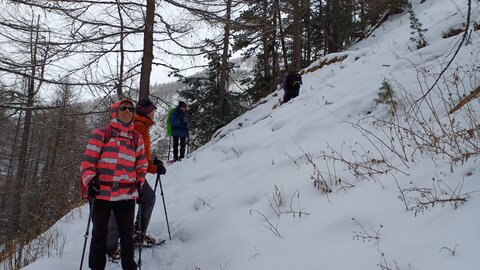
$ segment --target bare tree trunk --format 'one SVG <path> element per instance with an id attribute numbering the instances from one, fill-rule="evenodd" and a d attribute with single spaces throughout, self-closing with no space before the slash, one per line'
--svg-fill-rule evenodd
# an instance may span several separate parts
<path id="1" fill-rule="evenodd" d="M 48 58 L 49 50 L 48 44 L 40 53 L 39 43 L 40 35 L 40 16 L 38 16 L 36 27 L 32 22 L 30 38 L 30 75 L 28 79 L 27 90 L 27 97 L 25 111 L 25 116 L 21 143 L 19 155 L 19 162 L 15 186 L 11 201 L 13 205 L 12 209 L 15 216 L 10 224 L 14 232 L 25 233 L 26 226 L 28 222 L 26 215 L 26 210 L 24 198 L 26 197 L 26 187 L 28 160 L 31 155 L 29 152 L 29 146 L 31 142 L 30 136 L 33 113 L 34 100 L 36 95 L 42 84 L 43 77 L 44 79 L 46 60 Z M 40 60 L 37 58 L 37 54 L 43 56 Z M 40 78 L 36 86 L 36 77 Z M 25 234 L 21 236 L 28 238 L 29 236 Z M 39 74 L 37 76 L 37 70 Z"/>
<path id="2" fill-rule="evenodd" d="M 271 50 L 269 40 L 270 30 L 271 28 L 268 22 L 268 0 L 262 0 L 262 22 L 263 26 L 262 33 L 263 58 L 264 75 L 265 81 L 265 85 L 262 87 L 260 95 L 263 97 L 267 96 L 270 92 L 271 70 L 270 60 Z"/>
<path id="3" fill-rule="evenodd" d="M 28 145 L 30 133 L 32 114 L 31 108 L 33 104 L 33 94 L 31 90 L 31 86 L 29 86 L 27 98 L 27 108 L 25 112 L 25 116 L 24 120 L 23 131 L 19 155 L 19 161 L 16 179 L 15 182 L 15 188 L 12 195 L 12 200 L 11 202 L 14 208 L 13 212 L 15 215 L 15 221 L 11 223 L 11 227 L 17 225 L 17 223 L 21 230 L 23 221 L 21 217 L 23 214 L 23 204 L 22 195 L 24 192 L 24 183 L 26 175 L 26 169 L 28 149 Z M 32 77 L 31 81 L 35 80 Z"/>
<path id="4" fill-rule="evenodd" d="M 15 256 L 17 256 L 15 266 L 15 270 L 17 269 L 21 269 L 22 268 L 23 254 L 23 248 L 20 248 L 18 254 Z M 17 242 L 19 242 L 18 246 L 23 247 L 25 246 L 26 242 L 24 239 L 25 239 L 25 237 L 21 237 L 21 239 Z"/>
<path id="5" fill-rule="evenodd" d="M 297 71 L 301 69 L 301 55 L 302 33 L 301 23 L 302 19 L 302 13 L 301 0 L 292 0 L 293 10 L 293 23 L 292 36 L 293 40 L 292 49 L 292 68 Z"/>
<path id="6" fill-rule="evenodd" d="M 119 75 L 117 86 L 117 95 L 119 99 L 123 99 L 124 95 L 123 91 L 124 75 L 125 56 L 124 53 L 124 40 L 125 36 L 124 31 L 124 24 L 121 6 L 119 2 L 119 0 L 116 0 L 117 6 L 120 22 L 120 44 L 119 42 L 120 50 L 120 55 L 119 72 L 118 77 Z"/>
<path id="7" fill-rule="evenodd" d="M 42 142 L 40 143 L 38 143 L 36 147 L 36 152 L 34 160 L 35 160 L 34 163 L 33 169 L 31 174 L 33 178 L 37 178 L 39 173 L 38 174 L 41 162 L 42 164 L 42 152 L 44 143 Z M 34 134 L 33 133 L 32 138 L 39 138 Z M 36 186 L 38 181 L 35 181 L 32 185 Z"/>
<path id="8" fill-rule="evenodd" d="M 14 159 L 15 151 L 17 148 L 18 137 L 17 134 L 19 134 L 20 127 L 23 114 L 23 111 L 20 111 L 20 113 L 18 117 L 17 124 L 15 130 L 13 134 L 13 141 L 11 146 L 9 164 L 8 168 L 7 181 L 7 186 L 11 186 L 12 176 L 14 169 Z"/>
<path id="9" fill-rule="evenodd" d="M 53 172 L 55 171 L 57 158 L 57 150 L 59 146 L 61 134 L 60 135 L 61 130 L 57 130 L 54 135 L 53 138 L 52 146 L 49 150 L 49 154 L 50 158 L 46 161 L 48 162 L 46 177 L 45 179 L 46 181 L 46 190 L 50 190 L 52 186 L 52 182 L 55 181 Z M 63 127 L 64 118 L 66 102 L 66 96 L 65 99 L 59 114 L 58 122 L 56 123 L 57 127 Z"/>
<path id="10" fill-rule="evenodd" d="M 140 80 L 139 99 L 144 99 L 149 97 L 150 92 L 149 90 L 153 59 L 153 36 L 155 13 L 155 0 L 147 0 L 146 16 L 145 20 L 144 37 L 144 42 L 142 63 Z"/>
<path id="11" fill-rule="evenodd" d="M 324 33 L 326 40 L 326 49 L 327 47 L 326 53 L 332 53 L 340 51 L 340 47 L 338 43 L 338 39 L 334 23 L 331 19 L 331 18 L 335 16 L 334 11 L 336 11 L 334 7 L 334 1 L 336 0 L 327 0 L 325 7 L 326 13 L 330 17 L 326 19 L 328 20 L 323 20 L 324 22 L 323 27 Z"/>
<path id="12" fill-rule="evenodd" d="M 35 82 L 37 62 L 37 47 L 39 36 L 39 28 L 37 23 L 36 33 L 34 33 L 34 29 L 32 27 L 30 48 L 31 58 L 31 76 L 28 80 L 27 91 L 27 97 L 22 137 L 19 155 L 19 161 L 15 187 L 15 193 L 12 201 L 14 210 L 13 213 L 16 214 L 15 221 L 11 223 L 11 226 L 19 225 L 19 232 L 23 231 L 24 220 L 22 220 L 23 214 L 24 216 L 22 195 L 24 192 L 24 183 L 26 176 L 26 172 L 27 158 L 32 116 L 32 108 L 34 104 L 35 88 Z"/>
<path id="13" fill-rule="evenodd" d="M 308 64 L 312 62 L 312 29 L 311 12 L 310 8 L 305 8 L 305 16 L 303 16 L 305 19 L 306 28 L 305 39 L 303 43 L 302 42 L 302 47 L 304 48 L 305 56 L 301 58 L 304 60 L 302 62 L 302 66 L 307 66 Z M 311 5 L 311 1 L 309 0 L 303 0 L 306 2 L 301 6 L 306 7 L 310 7 Z"/>
<path id="14" fill-rule="evenodd" d="M 225 17 L 224 33 L 223 48 L 221 68 L 220 72 L 219 89 L 219 99 L 217 107 L 217 115 L 221 117 L 224 115 L 225 109 L 225 94 L 227 90 L 228 84 L 227 80 L 228 80 L 227 74 L 228 64 L 229 44 L 230 34 L 230 30 L 231 26 L 230 25 L 232 0 L 227 0 L 226 12 Z"/>
<path id="15" fill-rule="evenodd" d="M 6 184 L 7 188 L 12 186 L 13 175 L 14 169 L 14 159 L 15 151 L 17 148 L 17 141 L 20 127 L 22 118 L 23 111 L 20 111 L 16 126 L 15 131 L 13 134 L 13 138 L 14 138 L 13 142 L 11 146 L 10 154 L 7 177 Z M 5 192 L 6 196 L 2 196 L 2 198 L 0 206 L 4 209 L 7 202 L 7 199 L 11 197 L 9 195 L 8 197 L 8 192 Z"/>
<path id="16" fill-rule="evenodd" d="M 277 6 L 278 2 L 277 0 L 273 2 L 272 23 L 272 27 L 273 31 L 271 40 L 272 54 L 272 73 L 271 88 L 270 92 L 274 92 L 279 81 L 279 67 L 278 50 L 276 45 L 277 35 L 277 19 L 279 7 Z"/>
<path id="17" fill-rule="evenodd" d="M 289 65 L 288 64 L 288 56 L 286 47 L 285 42 L 285 35 L 282 24 L 281 9 L 280 5 L 279 0 L 275 0 L 275 5 L 277 8 L 276 12 L 277 12 L 278 21 L 280 38 L 281 45 L 283 58 L 284 69 L 287 70 L 288 70 Z"/>
<path id="18" fill-rule="evenodd" d="M 363 29 L 366 25 L 365 23 L 367 19 L 365 15 L 365 2 L 363 1 L 359 1 L 360 7 L 359 17 L 363 27 L 362 28 L 361 30 L 365 30 Z"/>

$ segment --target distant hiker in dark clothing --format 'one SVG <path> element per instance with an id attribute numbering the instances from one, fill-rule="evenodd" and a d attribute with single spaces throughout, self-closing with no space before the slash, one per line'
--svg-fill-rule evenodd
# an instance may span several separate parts
<path id="1" fill-rule="evenodd" d="M 144 139 L 145 151 L 148 162 L 147 172 L 154 174 L 165 174 L 166 170 L 162 162 L 156 158 L 152 161 L 150 148 L 151 142 L 149 128 L 154 125 L 154 114 L 157 107 L 148 99 L 143 99 L 138 102 L 135 109 L 134 122 L 134 130 L 138 132 L 142 137 Z M 143 240 L 149 245 L 154 245 L 157 240 L 153 237 L 145 234 L 148 227 L 155 203 L 156 197 L 153 190 L 147 181 L 145 181 L 142 189 L 143 193 L 141 201 L 136 201 L 142 206 L 141 216 L 137 215 L 135 226 L 134 242 L 139 242 L 142 234 L 144 235 Z M 110 218 L 107 245 L 107 252 L 110 257 L 114 259 L 118 259 L 120 254 L 120 250 L 118 250 L 118 231 L 115 220 L 114 218 Z M 138 225 L 138 221 L 141 218 L 141 229 Z"/>
<path id="2" fill-rule="evenodd" d="M 173 142 L 173 147 L 174 161 L 177 161 L 183 159 L 185 154 L 185 150 L 186 140 L 189 135 L 189 130 L 191 123 L 190 118 L 188 114 L 188 107 L 186 103 L 182 101 L 180 101 L 177 107 L 170 117 L 169 120 L 172 128 Z M 178 152 L 179 140 L 180 142 L 180 156 L 178 156 Z"/>
<path id="3" fill-rule="evenodd" d="M 133 128 L 134 103 L 130 100 L 122 100 L 112 105 L 112 119 L 106 127 L 94 130 L 88 141 L 87 148 L 80 166 L 81 172 L 82 187 L 88 187 L 88 193 L 92 200 L 93 207 L 92 214 L 93 228 L 89 256 L 89 268 L 96 270 L 104 270 L 106 263 L 106 245 L 109 219 L 112 211 L 118 225 L 122 252 L 121 261 L 123 270 L 136 270 L 137 266 L 134 260 L 134 242 L 133 238 L 135 206 L 135 201 L 141 194 L 140 190 L 144 182 L 147 169 L 147 161 L 143 139 Z"/>
<path id="4" fill-rule="evenodd" d="M 302 83 L 302 78 L 300 74 L 296 71 L 289 71 L 285 77 L 284 78 L 282 84 L 282 89 L 283 87 L 285 93 L 284 94 L 283 103 L 287 102 L 291 99 L 297 97 L 299 94 L 300 87 Z"/>

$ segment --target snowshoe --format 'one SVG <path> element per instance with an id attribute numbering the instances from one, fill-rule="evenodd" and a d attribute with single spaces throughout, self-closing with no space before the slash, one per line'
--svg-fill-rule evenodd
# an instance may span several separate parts
<path id="1" fill-rule="evenodd" d="M 150 235 L 146 234 L 148 235 L 145 235 L 143 240 L 142 247 L 151 247 L 160 245 L 164 244 L 166 240 L 161 238 Z M 134 239 L 135 241 L 135 246 L 138 247 L 140 246 L 140 239 L 139 235 L 135 235 Z"/>
<path id="2" fill-rule="evenodd" d="M 121 252 L 120 247 L 117 247 L 116 249 L 110 252 L 107 252 L 107 256 L 109 261 L 113 263 L 117 264 L 121 258 Z"/>

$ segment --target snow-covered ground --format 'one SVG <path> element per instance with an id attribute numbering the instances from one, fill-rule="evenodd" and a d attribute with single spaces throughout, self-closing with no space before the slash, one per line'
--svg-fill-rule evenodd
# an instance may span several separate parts
<path id="1" fill-rule="evenodd" d="M 441 157 L 435 160 L 416 154 L 413 162 L 404 163 L 387 148 L 374 140 L 373 144 L 352 125 L 369 113 L 387 120 L 386 108 L 374 102 L 383 80 L 388 80 L 397 92 L 406 89 L 415 96 L 421 96 L 417 70 L 423 70 L 430 74 L 438 74 L 450 59 L 462 35 L 444 39 L 441 34 L 466 22 L 467 6 L 465 0 L 428 0 L 421 4 L 415 1 L 413 7 L 418 18 L 427 30 L 424 34 L 429 46 L 418 50 L 410 39 L 409 12 L 393 16 L 367 39 L 358 43 L 347 51 L 325 57 L 330 59 L 347 55 L 345 59 L 304 75 L 300 97 L 278 107 L 281 90 L 260 101 L 258 106 L 222 129 L 212 141 L 181 162 L 171 165 L 162 180 L 172 237 L 164 246 L 142 250 L 142 269 L 203 270 L 317 270 L 388 269 L 451 270 L 480 270 L 480 191 L 478 157 L 474 156 L 462 165 L 454 166 L 452 172 L 448 160 Z M 59 233 L 63 252 L 44 257 L 24 268 L 30 270 L 78 269 L 87 221 L 88 207 L 84 206 L 74 210 L 51 229 Z M 417 213 L 407 208 L 400 198 L 401 191 L 413 187 L 426 188 L 441 187 L 451 193 L 468 194 L 466 202 L 455 207 L 451 204 L 439 204 Z M 389 163 L 401 171 L 376 176 L 378 181 L 369 181 L 352 175 L 341 161 L 322 158 L 322 152 L 337 157 L 332 151 L 340 153 L 348 160 L 369 156 L 380 159 L 377 153 L 383 152 Z M 462 77 L 466 94 L 480 85 L 480 31 L 474 31 L 451 65 L 450 70 L 476 70 L 477 77 Z M 148 233 L 168 238 L 160 190 Z M 315 172 L 314 163 L 326 178 L 327 172 L 342 179 L 343 186 L 330 185 L 334 191 L 326 195 L 314 187 Z M 365 121 L 360 121 L 373 135 L 382 136 L 384 129 Z M 478 1 L 472 1 L 472 22 L 480 23 Z M 446 109 L 439 105 L 438 116 L 444 120 L 447 116 Z M 108 263 L 107 270 L 121 269 L 120 264 Z M 478 116 L 478 101 L 472 101 L 474 115 Z M 151 186 L 155 184 L 155 176 L 148 175 Z M 430 86 L 433 81 L 433 76 L 425 79 Z"/>

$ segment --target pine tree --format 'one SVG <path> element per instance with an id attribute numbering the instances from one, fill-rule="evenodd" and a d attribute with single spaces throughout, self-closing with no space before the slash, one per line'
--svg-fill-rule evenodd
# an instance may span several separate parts
<path id="1" fill-rule="evenodd" d="M 180 92 L 180 96 L 187 100 L 190 105 L 190 113 L 192 117 L 192 125 L 190 129 L 190 145 L 194 149 L 208 142 L 217 130 L 225 125 L 246 111 L 243 100 L 245 95 L 229 91 L 225 92 L 225 110 L 223 115 L 218 115 L 217 110 L 219 95 L 219 83 L 222 55 L 218 53 L 218 47 L 209 41 L 210 46 L 214 48 L 213 50 L 206 52 L 206 56 L 209 61 L 207 70 L 205 74 L 198 77 L 190 77 L 182 78 L 182 81 L 187 87 Z M 233 63 L 229 62 L 227 66 L 227 77 L 231 74 L 234 67 Z"/>
<path id="2" fill-rule="evenodd" d="M 364 26 L 368 25 L 372 25 L 378 22 L 382 15 L 386 13 L 387 15 L 396 14 L 400 13 L 404 11 L 404 7 L 408 4 L 408 0 L 362 0 L 364 1 L 359 1 L 359 5 L 358 9 L 360 10 L 361 22 L 362 20 Z"/>
<path id="3" fill-rule="evenodd" d="M 234 38 L 235 40 L 235 50 L 240 50 L 245 49 L 243 55 L 245 59 L 255 56 L 256 62 L 254 80 L 248 79 L 243 81 L 247 84 L 248 91 L 251 95 L 253 103 L 266 96 L 275 90 L 278 83 L 279 71 L 279 44 L 283 43 L 284 63 L 288 64 L 287 58 L 287 50 L 288 44 L 285 45 L 285 40 L 277 28 L 279 17 L 281 7 L 279 1 L 265 0 L 261 1 L 248 1 L 248 8 L 243 11 L 237 19 Z M 278 28 L 282 28 L 284 26 L 278 26 Z M 281 40 L 277 40 L 279 35 Z"/>
<path id="4" fill-rule="evenodd" d="M 377 94 L 377 98 L 373 100 L 378 104 L 384 104 L 388 106 L 389 112 L 391 115 L 395 115 L 397 102 L 395 100 L 395 94 L 393 89 L 390 83 L 385 79 L 384 79 L 378 93 Z"/>
<path id="5" fill-rule="evenodd" d="M 240 83 L 247 86 L 246 93 L 245 93 L 253 103 L 257 102 L 264 97 L 262 93 L 263 93 L 263 89 L 268 88 L 271 78 L 269 77 L 265 77 L 263 63 L 258 61 L 256 62 L 251 75 L 244 78 L 240 80 Z M 259 57 L 263 56 L 259 53 Z"/>
<path id="6" fill-rule="evenodd" d="M 422 28 L 422 24 L 418 19 L 416 15 L 413 10 L 411 2 L 408 2 L 407 6 L 410 17 L 410 28 L 413 30 L 409 33 L 411 34 L 410 40 L 416 43 L 417 50 L 424 47 L 428 45 L 428 44 L 423 34 L 423 33 L 427 31 L 429 29 L 424 29 Z"/>

